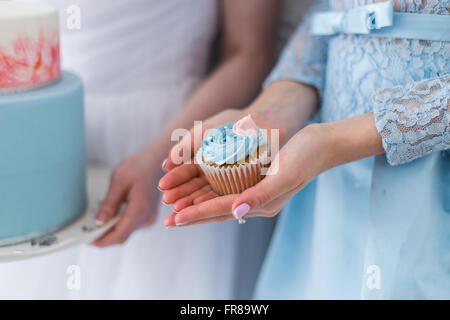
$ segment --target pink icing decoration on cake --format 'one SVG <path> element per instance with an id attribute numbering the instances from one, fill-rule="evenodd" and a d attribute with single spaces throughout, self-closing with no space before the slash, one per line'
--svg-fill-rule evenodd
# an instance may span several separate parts
<path id="1" fill-rule="evenodd" d="M 59 36 L 57 32 L 50 36 L 45 37 L 42 32 L 37 40 L 30 37 L 22 36 L 14 41 L 12 47 L 14 52 L 8 52 L 3 48 L 0 47 L 0 88 L 9 88 L 43 84 L 47 84 L 60 78 L 61 74 L 60 61 Z"/>
<path id="2" fill-rule="evenodd" d="M 253 120 L 250 115 L 249 115 L 245 117 L 236 122 L 233 127 L 233 130 L 236 134 L 245 136 L 247 135 L 251 135 L 256 138 L 259 136 L 258 128 L 254 121 Z"/>

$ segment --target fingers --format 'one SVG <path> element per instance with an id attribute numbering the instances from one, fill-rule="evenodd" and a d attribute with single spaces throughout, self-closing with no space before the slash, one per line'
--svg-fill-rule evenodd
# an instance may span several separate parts
<path id="1" fill-rule="evenodd" d="M 172 148 L 167 159 L 163 165 L 163 171 L 169 171 L 184 163 L 188 163 L 185 161 L 191 160 L 197 150 L 201 147 L 204 135 L 208 130 L 223 124 L 240 119 L 243 115 L 243 111 L 239 110 L 227 109 L 204 121 L 194 122 L 194 127 L 182 137 L 181 141 Z"/>
<path id="2" fill-rule="evenodd" d="M 302 181 L 297 181 L 296 176 L 291 174 L 289 170 L 282 170 L 277 167 L 277 172 L 275 173 L 274 168 L 279 162 L 277 158 L 276 160 L 269 170 L 267 175 L 264 179 L 254 186 L 246 190 L 239 195 L 232 206 L 233 213 L 237 220 L 248 214 L 251 210 L 255 210 L 263 208 L 267 205 L 281 196 L 289 192 L 297 187 Z"/>
<path id="3" fill-rule="evenodd" d="M 233 203 L 231 208 L 234 216 L 239 219 L 245 216 L 252 210 L 263 208 L 269 203 L 273 200 L 280 196 L 283 192 L 281 188 L 283 187 L 281 184 L 273 185 L 274 182 L 268 177 L 267 177 L 256 185 L 246 190 L 237 197 Z"/>
<path id="4" fill-rule="evenodd" d="M 173 169 L 160 179 L 158 186 L 161 190 L 168 190 L 176 187 L 198 176 L 199 176 L 199 171 L 197 165 L 188 164 L 184 164 Z"/>
<path id="5" fill-rule="evenodd" d="M 126 195 L 130 186 L 129 184 L 117 179 L 113 175 L 111 179 L 110 185 L 107 194 L 98 211 L 96 217 L 96 223 L 101 226 L 115 216 L 118 211 L 120 206 Z"/>
<path id="6" fill-rule="evenodd" d="M 225 123 L 229 122 L 227 118 L 236 119 L 235 112 L 238 113 L 238 111 L 234 111 L 232 112 L 228 112 L 228 117 L 225 113 L 225 117 L 220 114 L 213 118 L 203 121 L 197 122 L 192 129 L 188 133 L 184 135 L 180 142 L 175 145 L 171 150 L 169 154 L 168 158 L 163 167 L 163 170 L 169 171 L 182 164 L 183 163 L 191 163 L 187 161 L 191 160 L 197 150 L 201 147 L 204 133 L 208 131 L 208 130 L 217 126 L 217 124 Z"/>
<path id="7" fill-rule="evenodd" d="M 180 141 L 170 150 L 168 157 L 162 165 L 162 169 L 167 172 L 173 169 L 182 164 L 181 160 L 183 159 L 183 145 Z"/>
<path id="8" fill-rule="evenodd" d="M 222 222 L 226 221 L 233 220 L 235 219 L 233 215 L 229 214 L 214 217 L 195 221 L 182 225 L 176 226 L 175 223 L 175 218 L 177 214 L 177 213 L 174 212 L 167 217 L 164 223 L 165 223 L 166 228 L 173 228 L 186 227 L 203 224 Z M 265 214 L 256 212 L 255 213 L 251 213 L 246 217 L 251 218 L 249 217 L 265 216 L 263 215 Z"/>
<path id="9" fill-rule="evenodd" d="M 206 219 L 196 221 L 177 226 L 175 222 L 175 218 L 177 214 L 178 213 L 174 212 L 169 215 L 165 218 L 164 224 L 167 228 L 171 228 L 189 226 L 195 225 L 202 224 L 217 222 L 221 222 L 231 220 L 235 218 L 232 215 L 228 214 Z"/>
<path id="10" fill-rule="evenodd" d="M 198 196 L 198 197 L 193 200 L 193 204 L 195 205 L 208 200 L 218 197 L 218 194 L 211 190 L 203 195 Z"/>
<path id="11" fill-rule="evenodd" d="M 167 191 L 163 194 L 162 201 L 167 204 L 173 204 L 178 200 L 190 195 L 194 192 L 202 188 L 209 183 L 207 180 L 203 178 L 198 177 L 193 179 L 188 182 Z"/>
<path id="12" fill-rule="evenodd" d="M 125 210 L 122 217 L 114 228 L 106 234 L 99 239 L 98 239 L 92 244 L 98 247 L 104 247 L 112 245 L 123 244 L 129 237 L 133 231 L 137 228 L 140 223 L 141 218 L 145 216 L 147 212 L 147 207 L 144 202 L 136 201 L 130 201 Z"/>
<path id="13" fill-rule="evenodd" d="M 275 174 L 271 174 L 272 165 L 266 177 L 257 184 L 241 193 L 233 204 L 232 207 L 233 213 L 236 219 L 240 219 L 252 210 L 262 208 L 266 205 L 291 189 L 291 178 L 280 170 Z"/>
<path id="14" fill-rule="evenodd" d="M 219 197 L 188 207 L 182 210 L 176 215 L 175 220 L 175 225 L 179 226 L 199 220 L 216 217 L 223 215 L 227 215 L 231 214 L 231 209 L 232 205 L 239 195 L 233 194 Z"/>
<path id="15" fill-rule="evenodd" d="M 198 125 L 193 128 L 186 134 L 182 138 L 180 142 L 178 143 L 170 150 L 168 158 L 166 162 L 163 167 L 164 170 L 169 171 L 182 164 L 183 163 L 188 163 L 187 161 L 191 159 L 197 149 L 195 145 L 196 137 L 197 136 L 198 141 L 202 141 L 202 126 Z"/>
<path id="16" fill-rule="evenodd" d="M 176 226 L 175 220 L 176 212 L 172 212 L 171 214 L 167 215 L 165 219 L 164 220 L 164 224 L 166 228 L 168 228 Z"/>
<path id="17" fill-rule="evenodd" d="M 173 208 L 175 212 L 179 212 L 183 209 L 195 203 L 194 201 L 199 198 L 210 193 L 211 192 L 211 188 L 209 184 L 207 184 L 199 190 L 198 190 L 187 196 L 183 198 L 178 200 L 174 203 Z"/>
<path id="18" fill-rule="evenodd" d="M 203 224 L 214 223 L 223 222 L 231 220 L 235 219 L 234 218 L 232 215 L 228 214 L 229 215 L 224 215 L 211 218 L 194 221 L 189 223 L 182 226 L 180 227 L 185 227 Z"/>

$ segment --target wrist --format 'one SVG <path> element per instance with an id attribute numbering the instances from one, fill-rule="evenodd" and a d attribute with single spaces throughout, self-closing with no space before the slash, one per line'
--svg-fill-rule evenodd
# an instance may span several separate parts
<path id="1" fill-rule="evenodd" d="M 267 122 L 280 129 L 280 137 L 282 141 L 294 135 L 300 128 L 304 126 L 316 110 L 318 100 L 316 91 L 310 87 L 294 81 L 286 80 L 281 80 L 270 84 L 250 106 L 245 110 L 250 114 L 255 114 L 255 119 L 259 118 Z"/>
<path id="2" fill-rule="evenodd" d="M 301 130 L 302 134 L 309 136 L 309 142 L 317 147 L 317 153 L 318 153 L 316 166 L 317 170 L 316 174 L 326 171 L 337 165 L 336 160 L 338 156 L 336 147 L 335 138 L 332 126 L 328 123 L 314 123 L 308 125 Z"/>
<path id="3" fill-rule="evenodd" d="M 324 143 L 325 152 L 324 171 L 328 170 L 341 164 L 340 160 L 340 151 L 342 150 L 339 145 L 340 139 L 336 130 L 334 126 L 334 121 L 329 123 L 322 123 L 320 124 L 323 137 Z"/>
<path id="4" fill-rule="evenodd" d="M 384 152 L 381 141 L 381 137 L 376 128 L 372 113 L 368 113 L 363 115 L 350 118 L 343 120 L 320 124 L 324 127 L 322 131 L 327 135 L 327 158 L 328 168 L 330 168 L 350 162 L 379 154 Z"/>

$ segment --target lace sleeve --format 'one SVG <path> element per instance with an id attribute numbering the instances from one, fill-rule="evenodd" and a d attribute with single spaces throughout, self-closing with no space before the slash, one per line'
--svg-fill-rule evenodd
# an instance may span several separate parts
<path id="1" fill-rule="evenodd" d="M 309 35 L 309 17 L 313 11 L 326 10 L 328 7 L 326 0 L 317 0 L 306 16 L 307 17 L 302 24 L 301 23 L 291 38 L 288 44 L 283 51 L 277 64 L 264 83 L 264 87 L 272 82 L 280 80 L 295 80 L 316 87 L 321 95 L 324 84 L 324 73 L 326 65 L 327 53 L 327 38 L 313 37 Z"/>
<path id="2" fill-rule="evenodd" d="M 392 165 L 405 163 L 433 152 L 450 148 L 450 74 L 443 77 L 416 82 L 409 85 L 375 90 L 372 96 L 376 126 L 382 137 L 382 143 L 387 155 L 388 162 Z"/>

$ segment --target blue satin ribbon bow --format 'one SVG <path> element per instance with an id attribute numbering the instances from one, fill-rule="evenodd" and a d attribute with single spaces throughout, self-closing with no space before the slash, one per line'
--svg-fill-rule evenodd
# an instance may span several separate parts
<path id="1" fill-rule="evenodd" d="M 312 17 L 310 34 L 316 36 L 324 36 L 335 35 L 341 33 L 367 35 L 381 37 L 399 38 L 438 41 L 450 41 L 450 15 L 425 14 L 409 13 L 400 13 L 394 12 L 393 0 L 377 3 L 354 8 L 343 11 L 333 11 L 316 13 Z"/>

